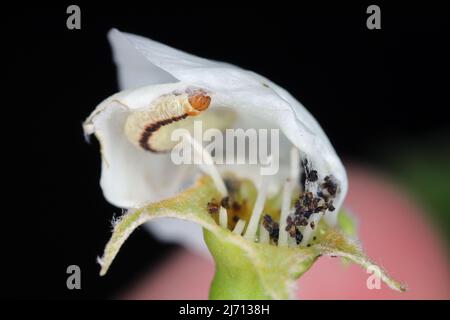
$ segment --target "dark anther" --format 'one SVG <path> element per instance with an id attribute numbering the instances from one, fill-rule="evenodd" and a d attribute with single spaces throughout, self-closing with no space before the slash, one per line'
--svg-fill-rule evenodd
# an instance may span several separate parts
<path id="1" fill-rule="evenodd" d="M 225 209 L 229 209 L 230 207 L 230 198 L 231 197 L 227 196 L 223 198 L 222 198 L 221 202 L 221 206 L 225 208 Z"/>
<path id="2" fill-rule="evenodd" d="M 297 244 L 300 244 L 303 238 L 303 236 L 301 232 L 297 229 L 296 232 L 295 239 Z"/>
<path id="3" fill-rule="evenodd" d="M 314 208 L 318 207 L 321 200 L 321 199 L 317 197 L 313 199 L 313 208 Z"/>
<path id="4" fill-rule="evenodd" d="M 303 159 L 301 163 L 301 166 L 302 164 L 304 170 L 303 171 L 304 176 L 302 177 L 301 178 L 301 182 L 302 186 L 305 186 L 306 179 L 308 181 L 314 182 L 318 180 L 318 174 L 317 170 L 314 170 L 309 167 L 311 166 L 308 166 L 308 161 L 307 159 Z"/>
<path id="5" fill-rule="evenodd" d="M 213 200 L 212 202 L 208 202 L 207 205 L 207 209 L 210 214 L 215 214 L 219 212 L 220 205 Z"/>
<path id="6" fill-rule="evenodd" d="M 264 227 L 269 233 L 270 238 L 276 243 L 278 242 L 279 231 L 279 227 L 278 223 L 273 220 L 271 216 L 266 214 L 263 218 L 263 225 Z"/>
<path id="7" fill-rule="evenodd" d="M 292 224 L 293 226 L 294 222 L 291 216 L 288 216 L 286 221 L 287 225 L 285 230 L 288 231 L 288 229 Z"/>
<path id="8" fill-rule="evenodd" d="M 233 201 L 232 205 L 232 209 L 236 211 L 239 211 L 241 209 L 241 205 L 236 201 Z M 245 204 L 245 201 L 244 202 Z"/>
<path id="9" fill-rule="evenodd" d="M 325 208 L 326 210 L 326 208 L 322 206 L 319 206 L 314 209 L 314 213 L 318 213 L 323 211 Z"/>
<path id="10" fill-rule="evenodd" d="M 290 237 L 295 238 L 297 229 L 296 229 L 295 225 L 291 225 L 286 227 L 286 231 L 287 231 Z"/>
<path id="11" fill-rule="evenodd" d="M 328 204 L 328 210 L 330 211 L 334 211 L 335 209 L 334 205 L 333 207 L 333 203 L 331 200 Z"/>
<path id="12" fill-rule="evenodd" d="M 316 170 L 311 170 L 308 175 L 307 178 L 310 181 L 314 182 L 318 180 L 318 174 Z"/>
<path id="13" fill-rule="evenodd" d="M 325 180 L 321 187 L 326 190 L 327 190 L 330 195 L 333 196 L 336 194 L 337 190 L 337 184 L 333 177 L 327 176 L 323 179 Z"/>
<path id="14" fill-rule="evenodd" d="M 306 192 L 303 197 L 303 205 L 306 207 L 310 207 L 312 203 L 313 199 L 313 195 L 312 192 Z"/>
<path id="15" fill-rule="evenodd" d="M 307 210 L 309 211 L 305 211 L 303 214 L 305 218 L 309 219 L 311 215 L 313 212 L 314 211 Z"/>
<path id="16" fill-rule="evenodd" d="M 287 225 L 285 229 L 288 233 L 290 237 L 295 239 L 297 244 L 298 244 L 302 241 L 303 237 L 303 236 L 296 226 L 297 225 L 295 220 L 299 217 L 295 217 L 294 220 L 290 217 L 292 216 L 288 216 L 287 221 L 286 219 Z M 306 222 L 305 226 L 307 224 L 307 220 L 305 219 Z"/>
<path id="17" fill-rule="evenodd" d="M 295 215 L 294 222 L 295 225 L 298 226 L 306 226 L 308 224 L 308 220 L 307 219 L 304 215 Z"/>

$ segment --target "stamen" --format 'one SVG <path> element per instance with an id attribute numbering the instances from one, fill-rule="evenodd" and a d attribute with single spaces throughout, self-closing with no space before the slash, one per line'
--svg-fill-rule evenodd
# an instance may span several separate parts
<path id="1" fill-rule="evenodd" d="M 281 208 L 280 223 L 280 228 L 278 242 L 278 246 L 287 246 L 293 241 L 289 241 L 289 235 L 287 229 L 287 220 L 291 210 L 290 209 L 292 193 L 296 182 L 300 174 L 300 154 L 298 148 L 292 147 L 290 151 L 290 178 L 284 184 L 283 190 Z"/>
<path id="2" fill-rule="evenodd" d="M 299 151 L 296 147 L 292 147 L 290 153 L 290 176 L 292 181 L 297 181 L 298 178 L 300 173 L 300 156 Z"/>
<path id="3" fill-rule="evenodd" d="M 241 235 L 245 227 L 246 223 L 246 221 L 240 218 L 236 225 L 232 232 L 233 232 L 233 234 Z"/>
<path id="4" fill-rule="evenodd" d="M 292 189 L 292 180 L 288 179 L 284 184 L 282 198 L 281 212 L 279 224 L 280 225 L 279 230 L 278 246 L 288 246 L 288 234 L 286 230 L 287 223 L 286 221 L 288 217 L 290 210 L 291 199 Z M 291 154 L 292 156 L 292 151 Z"/>
<path id="5" fill-rule="evenodd" d="M 198 164 L 200 169 L 207 175 L 211 176 L 216 187 L 222 195 L 224 197 L 228 195 L 228 193 L 225 184 L 218 171 L 215 165 L 214 161 L 209 152 L 204 149 L 202 145 L 198 142 L 188 133 L 184 133 L 183 136 L 185 141 L 190 144 L 193 148 L 195 153 L 200 156 L 202 160 L 200 164 Z"/>
<path id="6" fill-rule="evenodd" d="M 268 184 L 266 182 L 263 175 L 263 177 L 261 180 L 261 184 L 259 188 L 257 197 L 247 229 L 244 238 L 249 240 L 254 241 L 262 213 L 264 208 L 266 197 Z"/>
<path id="7" fill-rule="evenodd" d="M 227 210 L 225 208 L 221 206 L 219 212 L 219 223 L 221 227 L 226 228 L 227 228 L 228 222 Z"/>
<path id="8" fill-rule="evenodd" d="M 270 241 L 270 236 L 269 232 L 264 226 L 262 222 L 261 223 L 259 229 L 259 243 L 264 244 L 268 244 Z"/>
<path id="9" fill-rule="evenodd" d="M 275 245 L 278 243 L 279 231 L 279 224 L 273 220 L 273 219 L 270 215 L 266 214 L 263 217 L 263 222 L 262 220 L 263 226 L 269 233 L 269 238 L 274 241 Z"/>

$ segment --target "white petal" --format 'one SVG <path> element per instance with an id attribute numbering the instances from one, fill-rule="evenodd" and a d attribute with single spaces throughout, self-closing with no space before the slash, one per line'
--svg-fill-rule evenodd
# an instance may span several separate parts
<path id="1" fill-rule="evenodd" d="M 134 48 L 132 43 L 123 34 L 116 30 L 111 30 L 108 34 L 108 38 L 111 44 L 113 51 L 113 57 L 116 64 L 119 82 L 119 87 L 124 90 L 146 86 L 153 84 L 170 83 L 177 82 L 177 79 L 172 76 L 171 74 L 148 62 L 148 60 L 138 51 Z"/>
<path id="2" fill-rule="evenodd" d="M 211 68 L 224 65 L 224 63 L 212 61 L 189 54 L 149 39 L 136 35 L 121 32 L 116 29 L 112 29 L 108 34 L 108 38 L 112 46 L 116 62 L 119 62 L 119 67 L 130 70 L 124 70 L 124 74 L 134 77 L 133 72 L 137 63 L 144 68 L 146 67 L 141 57 L 144 57 L 152 63 L 153 67 L 159 67 L 159 71 L 165 70 L 173 77 L 178 78 L 176 74 L 184 73 L 188 73 L 194 68 Z M 141 55 L 136 63 L 129 60 L 129 57 L 135 58 L 137 55 Z M 142 85 L 158 83 L 162 82 L 150 82 Z M 150 73 L 148 76 L 152 76 Z M 158 76 L 160 75 L 158 71 Z"/>
<path id="3" fill-rule="evenodd" d="M 181 81 L 210 90 L 213 94 L 211 107 L 229 107 L 235 109 L 239 114 L 239 118 L 249 127 L 252 120 L 263 121 L 272 124 L 272 127 L 279 127 L 293 144 L 306 155 L 319 174 L 319 178 L 323 179 L 327 175 L 332 174 L 339 181 L 340 191 L 335 200 L 336 211 L 341 206 L 347 192 L 348 184 L 345 169 L 323 130 L 306 108 L 285 90 L 266 78 L 257 74 L 226 63 L 207 60 L 180 51 L 146 38 L 126 33 L 122 33 L 149 62 L 168 72 Z M 281 158 L 288 157 L 288 150 L 280 149 L 286 155 L 280 154 Z M 115 33 L 120 33 L 116 29 Z"/>
<path id="4" fill-rule="evenodd" d="M 170 154 L 161 154 L 148 152 L 133 145 L 124 134 L 124 125 L 127 117 L 133 109 L 143 108 L 156 98 L 163 94 L 178 89 L 184 89 L 185 85 L 181 83 L 145 87 L 137 90 L 120 92 L 101 103 L 86 121 L 84 125 L 87 134 L 95 133 L 101 145 L 102 163 L 101 187 L 107 200 L 118 207 L 127 208 L 137 207 L 151 201 L 155 201 L 172 196 L 181 190 L 184 183 L 193 178 L 184 173 L 192 168 L 174 165 L 170 158 Z"/>

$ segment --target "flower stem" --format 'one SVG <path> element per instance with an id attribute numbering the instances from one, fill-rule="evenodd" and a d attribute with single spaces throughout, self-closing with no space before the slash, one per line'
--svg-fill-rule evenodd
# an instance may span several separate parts
<path id="1" fill-rule="evenodd" d="M 246 254 L 244 250 L 238 246 L 228 242 L 223 241 L 208 230 L 204 229 L 204 238 L 207 245 L 214 258 L 216 265 L 216 269 L 214 277 L 210 287 L 209 298 L 213 300 L 238 299 L 248 300 L 263 299 L 271 299 L 265 292 L 263 286 L 252 262 Z"/>

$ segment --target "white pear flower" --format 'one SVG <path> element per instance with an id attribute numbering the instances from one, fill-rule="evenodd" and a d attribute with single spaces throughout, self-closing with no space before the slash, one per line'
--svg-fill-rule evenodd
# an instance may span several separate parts
<path id="1" fill-rule="evenodd" d="M 87 134 L 95 133 L 101 143 L 103 161 L 101 183 L 105 196 L 112 204 L 125 208 L 131 208 L 176 194 L 185 181 L 187 168 L 173 164 L 168 153 L 153 152 L 141 147 L 136 147 L 137 136 L 131 140 L 124 129 L 128 118 L 138 112 L 145 112 L 159 104 L 154 102 L 164 96 L 172 99 L 179 93 L 196 90 L 206 91 L 211 100 L 207 110 L 209 114 L 217 110 L 217 117 L 211 116 L 205 121 L 218 128 L 231 127 L 244 128 L 280 128 L 288 140 L 281 143 L 280 157 L 283 165 L 285 158 L 289 159 L 290 146 L 297 148 L 322 180 L 327 176 L 333 176 L 339 184 L 339 190 L 333 203 L 337 211 L 341 205 L 347 191 L 347 180 L 345 169 L 321 127 L 306 109 L 285 90 L 262 76 L 226 63 L 207 60 L 185 53 L 145 38 L 112 30 L 109 36 L 118 70 L 120 87 L 125 90 L 104 100 L 85 122 L 85 130 Z M 180 221 L 160 221 L 150 225 L 155 234 L 164 240 L 181 238 L 184 244 L 192 244 L 195 249 L 202 246 L 201 228 L 187 224 L 179 228 Z M 232 110 L 237 116 L 237 123 L 218 123 L 223 117 L 221 110 Z M 183 110 L 170 116 L 176 117 L 186 115 Z M 334 221 L 336 215 L 327 215 L 327 221 Z"/>
<path id="2" fill-rule="evenodd" d="M 101 102 L 84 123 L 86 135 L 95 134 L 101 144 L 102 162 L 101 186 L 107 200 L 118 207 L 130 209 L 126 215 L 116 224 L 113 235 L 100 262 L 105 273 L 121 245 L 137 226 L 154 218 L 180 218 L 154 220 L 148 225 L 160 239 L 177 241 L 196 250 L 204 245 L 201 226 L 205 231 L 205 240 L 218 265 L 224 256 L 214 249 L 218 242 L 222 244 L 220 251 L 225 252 L 229 243 L 239 247 L 256 265 L 268 263 L 268 251 L 277 249 L 270 256 L 284 255 L 282 266 L 289 270 L 287 276 L 279 279 L 287 283 L 305 271 L 319 255 L 326 254 L 344 256 L 364 266 L 370 264 L 356 243 L 336 231 L 338 213 L 343 203 L 348 186 L 345 169 L 322 128 L 304 106 L 285 90 L 263 76 L 227 63 L 209 60 L 185 53 L 146 38 L 113 30 L 108 35 L 118 69 L 121 91 Z M 171 138 L 176 129 L 185 129 L 192 134 L 196 120 L 200 120 L 204 127 L 222 130 L 232 128 L 248 129 L 253 128 L 279 129 L 281 133 L 278 154 L 271 153 L 269 159 L 277 158 L 280 162 L 280 170 L 273 176 L 262 176 L 257 166 L 216 164 L 207 150 L 187 133 L 183 140 L 208 162 L 197 167 L 206 175 L 192 188 L 179 194 L 198 177 L 195 166 L 173 164 L 170 151 L 177 145 Z M 266 277 L 257 271 L 262 296 L 277 298 L 287 297 L 284 285 L 279 291 L 268 283 Z M 391 287 L 399 289 L 400 285 L 381 273 Z M 295 269 L 285 265 L 288 261 L 304 267 Z M 257 245 L 264 245 L 264 250 L 255 249 Z M 230 254 L 238 254 L 233 248 Z"/>

